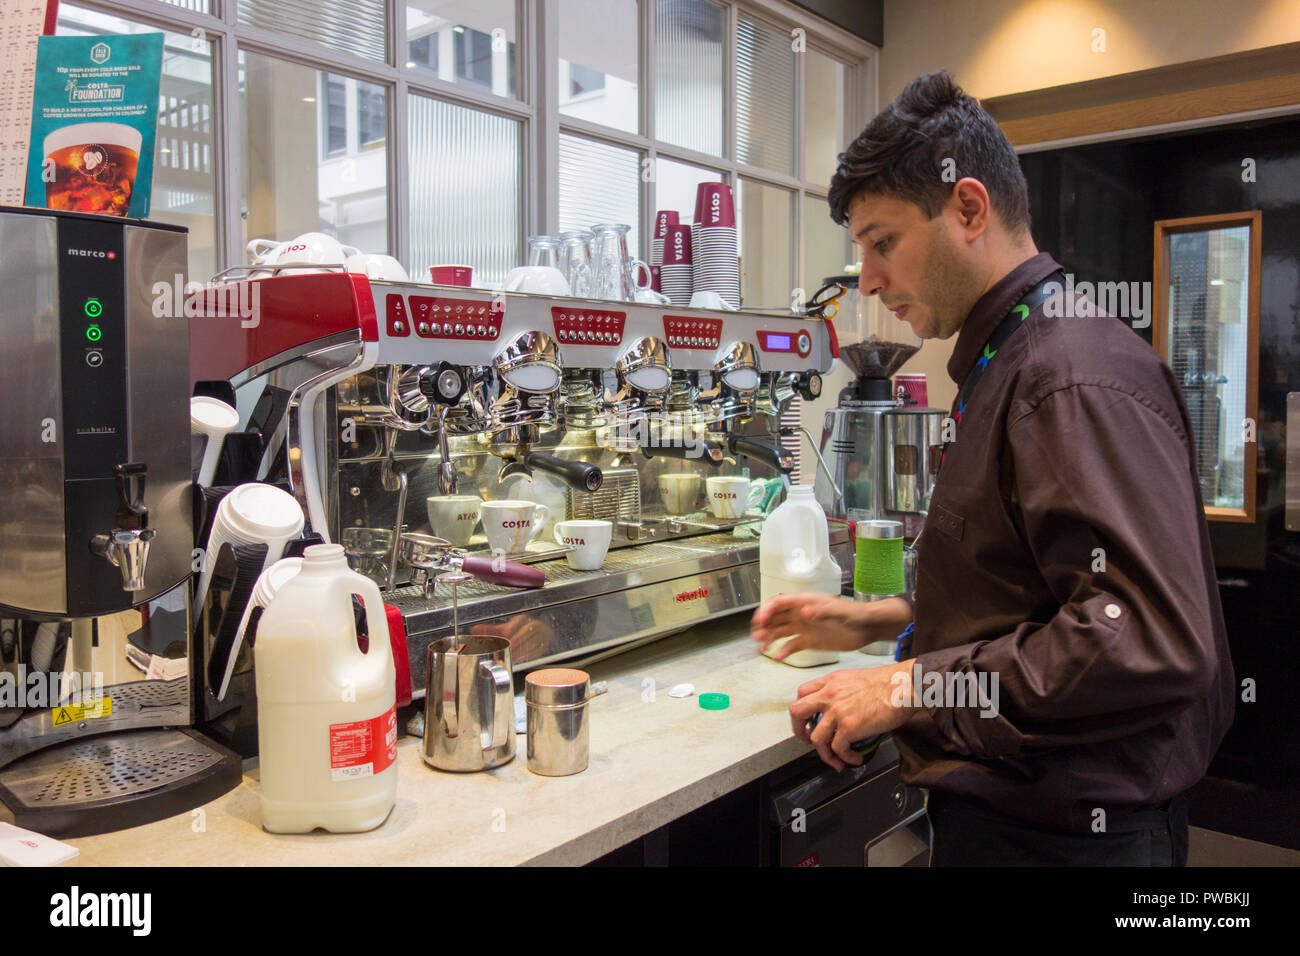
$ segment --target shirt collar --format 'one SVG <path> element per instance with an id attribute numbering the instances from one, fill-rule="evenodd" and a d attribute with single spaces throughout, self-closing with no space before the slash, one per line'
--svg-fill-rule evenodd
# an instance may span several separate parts
<path id="1" fill-rule="evenodd" d="M 1022 262 L 1001 279 L 980 298 L 972 308 L 961 328 L 947 367 L 950 377 L 960 387 L 976 362 L 989 338 L 1014 305 L 1041 281 L 1062 267 L 1048 253 L 1039 253 Z"/>

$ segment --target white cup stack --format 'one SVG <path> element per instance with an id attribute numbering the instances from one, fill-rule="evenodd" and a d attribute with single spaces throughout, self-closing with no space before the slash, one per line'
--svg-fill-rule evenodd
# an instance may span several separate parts
<path id="1" fill-rule="evenodd" d="M 733 309 L 740 307 L 740 282 L 738 266 L 738 249 L 734 200 L 731 188 L 725 183 L 705 182 L 698 185 L 695 218 L 692 228 L 692 272 L 693 292 L 717 292 Z"/>
<path id="2" fill-rule="evenodd" d="M 227 494 L 220 502 L 208 539 L 206 553 L 195 596 L 194 611 L 195 621 L 199 618 L 215 565 L 222 545 L 228 543 L 236 546 L 265 543 L 269 546 L 263 568 L 271 565 L 281 557 L 288 542 L 300 536 L 305 524 L 302 508 L 292 495 L 272 485 L 254 482 L 240 485 Z"/>
<path id="3" fill-rule="evenodd" d="M 660 291 L 674 305 L 687 307 L 693 292 L 692 240 L 690 227 L 683 224 L 672 224 L 667 227 L 663 251 L 664 261 L 659 273 Z"/>

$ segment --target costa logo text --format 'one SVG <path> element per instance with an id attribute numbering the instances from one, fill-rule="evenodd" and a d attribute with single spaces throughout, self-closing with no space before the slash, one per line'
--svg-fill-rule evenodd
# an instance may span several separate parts
<path id="1" fill-rule="evenodd" d="M 585 546 L 585 539 L 565 537 L 562 536 L 562 542 L 567 545 L 580 546 Z"/>
<path id="2" fill-rule="evenodd" d="M 503 521 L 501 527 L 504 528 L 531 528 L 531 519 L 522 519 L 520 520 L 509 520 Z"/>
<path id="3" fill-rule="evenodd" d="M 713 497 L 717 499 L 734 499 L 739 498 L 737 494 L 733 492 L 714 492 Z"/>

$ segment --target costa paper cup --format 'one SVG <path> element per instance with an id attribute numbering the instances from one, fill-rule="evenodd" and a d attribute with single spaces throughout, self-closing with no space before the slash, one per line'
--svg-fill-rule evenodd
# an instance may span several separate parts
<path id="1" fill-rule="evenodd" d="M 705 228 L 723 226 L 735 228 L 736 222 L 734 204 L 731 188 L 725 183 L 706 182 L 699 185 L 697 192 L 699 208 L 699 217 L 697 221 Z"/>
<path id="2" fill-rule="evenodd" d="M 908 401 L 914 402 L 918 405 L 923 407 L 928 405 L 926 373 L 899 373 L 894 376 L 894 382 L 895 388 L 902 388 Z"/>
<path id="3" fill-rule="evenodd" d="M 436 265 L 430 267 L 431 280 L 434 284 L 451 285 L 469 287 L 472 283 L 472 267 L 467 265 Z"/>
<path id="4" fill-rule="evenodd" d="M 669 226 L 664 240 L 663 267 L 684 265 L 689 266 L 692 262 L 692 240 L 690 226 L 678 224 Z"/>
<path id="5" fill-rule="evenodd" d="M 677 211 L 671 210 L 661 210 L 656 213 L 654 239 L 664 239 L 667 234 L 667 230 L 670 225 L 679 225 L 679 215 Z"/>

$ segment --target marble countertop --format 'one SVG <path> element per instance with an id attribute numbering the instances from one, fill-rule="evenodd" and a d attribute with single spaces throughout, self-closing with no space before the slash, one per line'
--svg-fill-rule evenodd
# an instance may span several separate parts
<path id="1" fill-rule="evenodd" d="M 367 833 L 281 835 L 261 829 L 257 770 L 248 771 L 239 787 L 195 812 L 115 833 L 69 840 L 80 849 L 75 865 L 580 865 L 595 859 L 801 756 L 810 749 L 791 734 L 787 709 L 800 683 L 838 668 L 871 666 L 887 660 L 855 653 L 843 654 L 839 664 L 802 669 L 776 663 L 758 654 L 748 637 L 748 614 L 738 614 L 608 658 L 587 668 L 593 679 L 607 681 L 608 691 L 590 703 L 590 765 L 584 773 L 558 778 L 537 776 L 527 771 L 523 734 L 517 737 L 517 757 L 507 765 L 480 773 L 454 774 L 432 770 L 421 761 L 419 737 L 399 740 L 397 799 L 388 821 Z M 699 707 L 698 693 L 721 692 L 730 695 L 730 708 L 714 712 Z M 695 685 L 695 697 L 671 699 L 667 690 L 681 682 Z"/>

